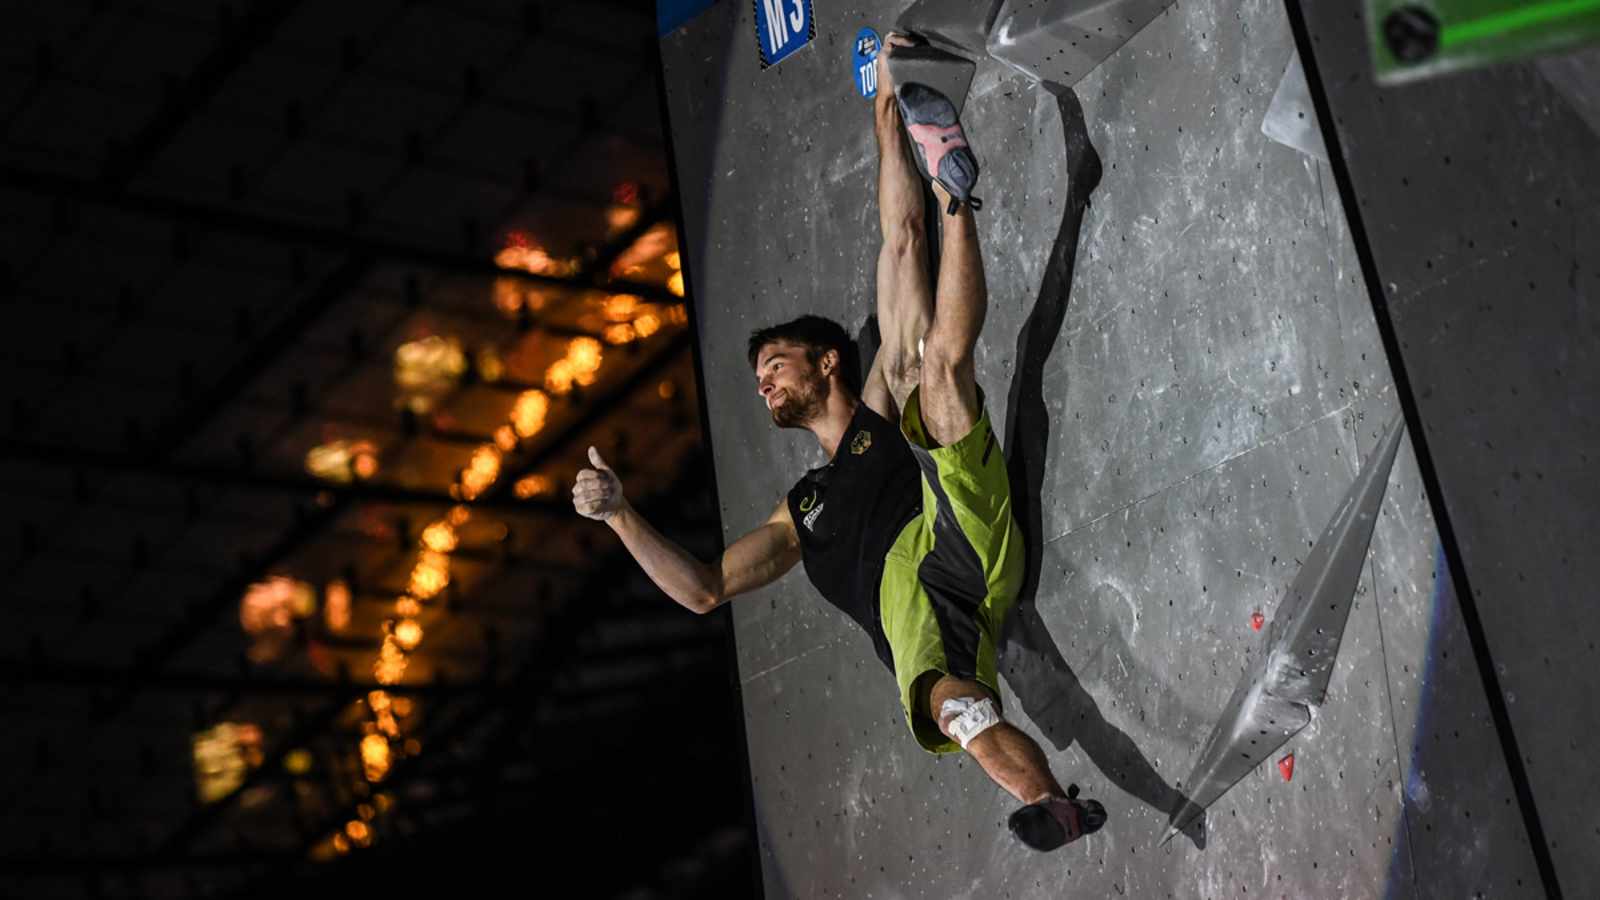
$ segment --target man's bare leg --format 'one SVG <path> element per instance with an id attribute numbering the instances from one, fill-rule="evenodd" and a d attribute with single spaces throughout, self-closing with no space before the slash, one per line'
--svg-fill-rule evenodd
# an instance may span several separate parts
<path id="1" fill-rule="evenodd" d="M 955 215 L 943 217 L 939 275 L 935 293 L 933 318 L 926 335 L 921 367 L 921 416 L 930 437 L 941 446 L 952 443 L 969 433 L 979 417 L 973 350 L 983 325 L 988 300 L 974 217 L 971 207 L 964 203 Z M 951 197 L 936 181 L 933 188 L 942 210 Z"/>
<path id="2" fill-rule="evenodd" d="M 1038 802 L 1048 796 L 1066 796 L 1050 771 L 1047 760 L 1040 746 L 1028 735 L 1010 723 L 1002 721 L 974 737 L 965 748 L 995 783 L 1023 804 Z M 943 732 L 950 737 L 949 726 L 954 717 L 945 718 L 939 714 L 945 700 L 962 698 L 973 699 L 992 698 L 988 690 L 978 683 L 946 675 L 941 677 L 930 690 L 929 705 Z"/>
<path id="3" fill-rule="evenodd" d="M 912 151 L 905 134 L 887 62 L 895 47 L 911 43 L 903 36 L 890 33 L 877 61 L 879 86 L 874 105 L 876 139 L 879 151 L 878 200 L 883 241 L 877 265 L 877 310 L 884 375 L 897 409 L 901 408 L 920 375 L 919 341 L 923 340 L 933 316 L 934 303 L 928 267 L 923 182 L 911 156 Z"/>

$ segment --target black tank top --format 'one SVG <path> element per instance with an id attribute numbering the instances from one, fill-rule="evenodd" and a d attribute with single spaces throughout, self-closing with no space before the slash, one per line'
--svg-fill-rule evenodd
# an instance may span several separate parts
<path id="1" fill-rule="evenodd" d="M 814 586 L 828 602 L 840 609 L 870 634 L 877 656 L 893 671 L 893 659 L 879 615 L 879 586 L 886 553 L 907 523 L 922 511 L 921 473 L 900 429 L 860 402 L 831 463 L 806 473 L 788 493 L 789 509 L 799 537 L 805 571 Z"/>

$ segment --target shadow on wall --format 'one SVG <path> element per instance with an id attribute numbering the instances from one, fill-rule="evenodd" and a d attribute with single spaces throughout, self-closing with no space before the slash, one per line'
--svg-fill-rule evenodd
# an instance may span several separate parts
<path id="1" fill-rule="evenodd" d="M 1181 792 L 1164 782 L 1129 736 L 1106 720 L 1055 644 L 1036 608 L 1044 542 L 1041 506 L 1043 475 L 1049 462 L 1048 439 L 1051 432 L 1048 410 L 1043 397 L 1043 369 L 1062 327 L 1068 303 L 1083 216 L 1103 171 L 1101 161 L 1089 139 L 1081 105 L 1072 90 L 1046 83 L 1041 86 L 1055 97 L 1064 137 L 1067 180 L 1063 216 L 1044 271 L 1038 299 L 1018 335 L 1016 370 L 1009 391 L 1006 442 L 1013 512 L 1026 537 L 1026 578 L 1002 639 L 1001 671 L 1024 709 L 1058 751 L 1075 742 L 1108 779 L 1124 791 L 1168 816 L 1188 800 Z M 1205 847 L 1203 816 L 1184 832 L 1197 847 Z"/>

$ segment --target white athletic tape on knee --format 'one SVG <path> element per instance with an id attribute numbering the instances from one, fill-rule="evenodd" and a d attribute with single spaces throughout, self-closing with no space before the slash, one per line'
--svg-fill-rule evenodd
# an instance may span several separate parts
<path id="1" fill-rule="evenodd" d="M 965 698 L 946 699 L 941 706 L 940 714 L 941 720 L 954 716 L 948 726 L 951 735 L 956 738 L 962 749 L 966 749 L 971 740 L 986 730 L 1000 723 L 1001 717 L 992 700 L 987 698 L 976 700 Z"/>

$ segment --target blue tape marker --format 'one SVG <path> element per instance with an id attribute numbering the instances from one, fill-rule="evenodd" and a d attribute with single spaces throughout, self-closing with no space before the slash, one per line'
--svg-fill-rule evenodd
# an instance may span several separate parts
<path id="1" fill-rule="evenodd" d="M 863 98 L 871 98 L 875 96 L 877 88 L 877 72 L 875 61 L 881 48 L 881 42 L 877 33 L 871 27 L 863 27 L 855 37 L 852 57 L 853 77 L 858 91 Z"/>

